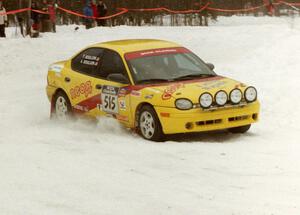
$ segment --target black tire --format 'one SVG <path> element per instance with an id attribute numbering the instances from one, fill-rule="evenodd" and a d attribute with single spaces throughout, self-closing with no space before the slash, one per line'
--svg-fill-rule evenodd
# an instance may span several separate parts
<path id="1" fill-rule="evenodd" d="M 68 97 L 63 91 L 60 91 L 56 93 L 54 97 L 53 110 L 52 117 L 59 120 L 67 120 L 73 117 L 73 113 L 72 108 L 70 101 Z"/>
<path id="2" fill-rule="evenodd" d="M 139 110 L 138 123 L 138 129 L 139 133 L 144 139 L 154 141 L 161 142 L 159 141 L 164 141 L 165 136 L 162 130 L 161 124 L 157 115 L 155 111 L 151 106 L 147 105 L 145 105 Z"/>
<path id="3" fill-rule="evenodd" d="M 244 133 L 248 131 L 250 129 L 251 125 L 251 124 L 248 125 L 236 127 L 230 128 L 227 130 L 232 133 Z"/>

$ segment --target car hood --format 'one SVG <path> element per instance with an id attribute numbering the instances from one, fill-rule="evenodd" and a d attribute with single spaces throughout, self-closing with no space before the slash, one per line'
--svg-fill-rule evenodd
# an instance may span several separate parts
<path id="1" fill-rule="evenodd" d="M 246 85 L 242 83 L 229 78 L 224 77 L 220 76 L 205 78 L 200 79 L 177 82 L 167 83 L 149 86 L 146 89 L 146 91 L 151 92 L 156 92 L 160 96 L 160 100 L 168 101 L 172 101 L 173 105 L 175 99 L 184 98 L 191 100 L 194 104 L 198 103 L 200 95 L 205 92 L 209 93 L 213 96 L 220 90 L 226 91 L 228 96 L 232 89 L 238 88 L 242 90 L 243 93 L 246 88 Z"/>

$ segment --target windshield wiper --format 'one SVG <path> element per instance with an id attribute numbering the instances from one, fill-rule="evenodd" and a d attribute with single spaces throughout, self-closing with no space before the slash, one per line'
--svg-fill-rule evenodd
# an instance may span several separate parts
<path id="1" fill-rule="evenodd" d="M 214 77 L 217 75 L 213 74 L 191 74 L 182 76 L 178 77 L 173 79 L 176 80 L 187 80 L 195 78 L 201 78 L 210 77 Z"/>
<path id="2" fill-rule="evenodd" d="M 136 82 L 139 84 L 151 83 L 156 82 L 170 82 L 174 80 L 164 79 L 147 79 L 138 81 Z"/>

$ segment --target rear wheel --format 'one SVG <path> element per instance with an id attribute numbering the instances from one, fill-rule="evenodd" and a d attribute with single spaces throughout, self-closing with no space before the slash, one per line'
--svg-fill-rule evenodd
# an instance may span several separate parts
<path id="1" fill-rule="evenodd" d="M 73 114 L 72 112 L 72 108 L 69 100 L 67 96 L 64 92 L 61 91 L 57 93 L 54 98 L 54 108 L 53 113 L 55 118 L 59 120 L 65 120 L 70 119 Z"/>
<path id="2" fill-rule="evenodd" d="M 242 126 L 231 128 L 228 129 L 229 132 L 234 133 L 244 133 L 248 131 L 250 129 L 251 125 L 251 124 L 243 126 Z"/>
<path id="3" fill-rule="evenodd" d="M 144 106 L 141 108 L 138 120 L 138 126 L 140 135 L 145 139 L 155 141 L 163 141 L 164 135 L 162 131 L 161 125 L 159 120 L 155 111 L 152 107 L 147 105 L 148 106 Z"/>

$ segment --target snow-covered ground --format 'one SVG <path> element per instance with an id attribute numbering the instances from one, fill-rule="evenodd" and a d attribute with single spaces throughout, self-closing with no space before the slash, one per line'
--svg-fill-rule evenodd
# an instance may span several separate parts
<path id="1" fill-rule="evenodd" d="M 174 215 L 292 215 L 300 214 L 300 113 L 299 109 L 300 75 L 300 19 L 278 18 L 269 18 L 232 17 L 223 19 L 209 27 L 131 27 L 99 28 L 86 31 L 83 27 L 74 33 L 74 26 L 58 27 L 58 34 L 48 33 L 37 39 L 15 37 L 15 28 L 8 29 L 8 39 L 0 39 L 0 210 L 0 214 L 16 215 L 27 214 L 33 215 L 48 214 L 54 215 L 83 214 Z M 82 48 L 93 43 L 124 38 L 155 38 L 175 41 L 191 49 L 205 60 L 215 64 L 217 73 L 237 79 L 256 86 L 259 91 L 259 98 L 262 105 L 260 122 L 252 127 L 249 133 L 242 135 L 235 135 L 222 132 L 188 136 L 162 143 L 148 142 L 122 128 L 114 121 L 107 119 L 100 120 L 98 124 L 92 124 L 83 120 L 63 124 L 49 120 L 49 104 L 45 92 L 47 68 L 50 63 L 68 58 Z"/>

